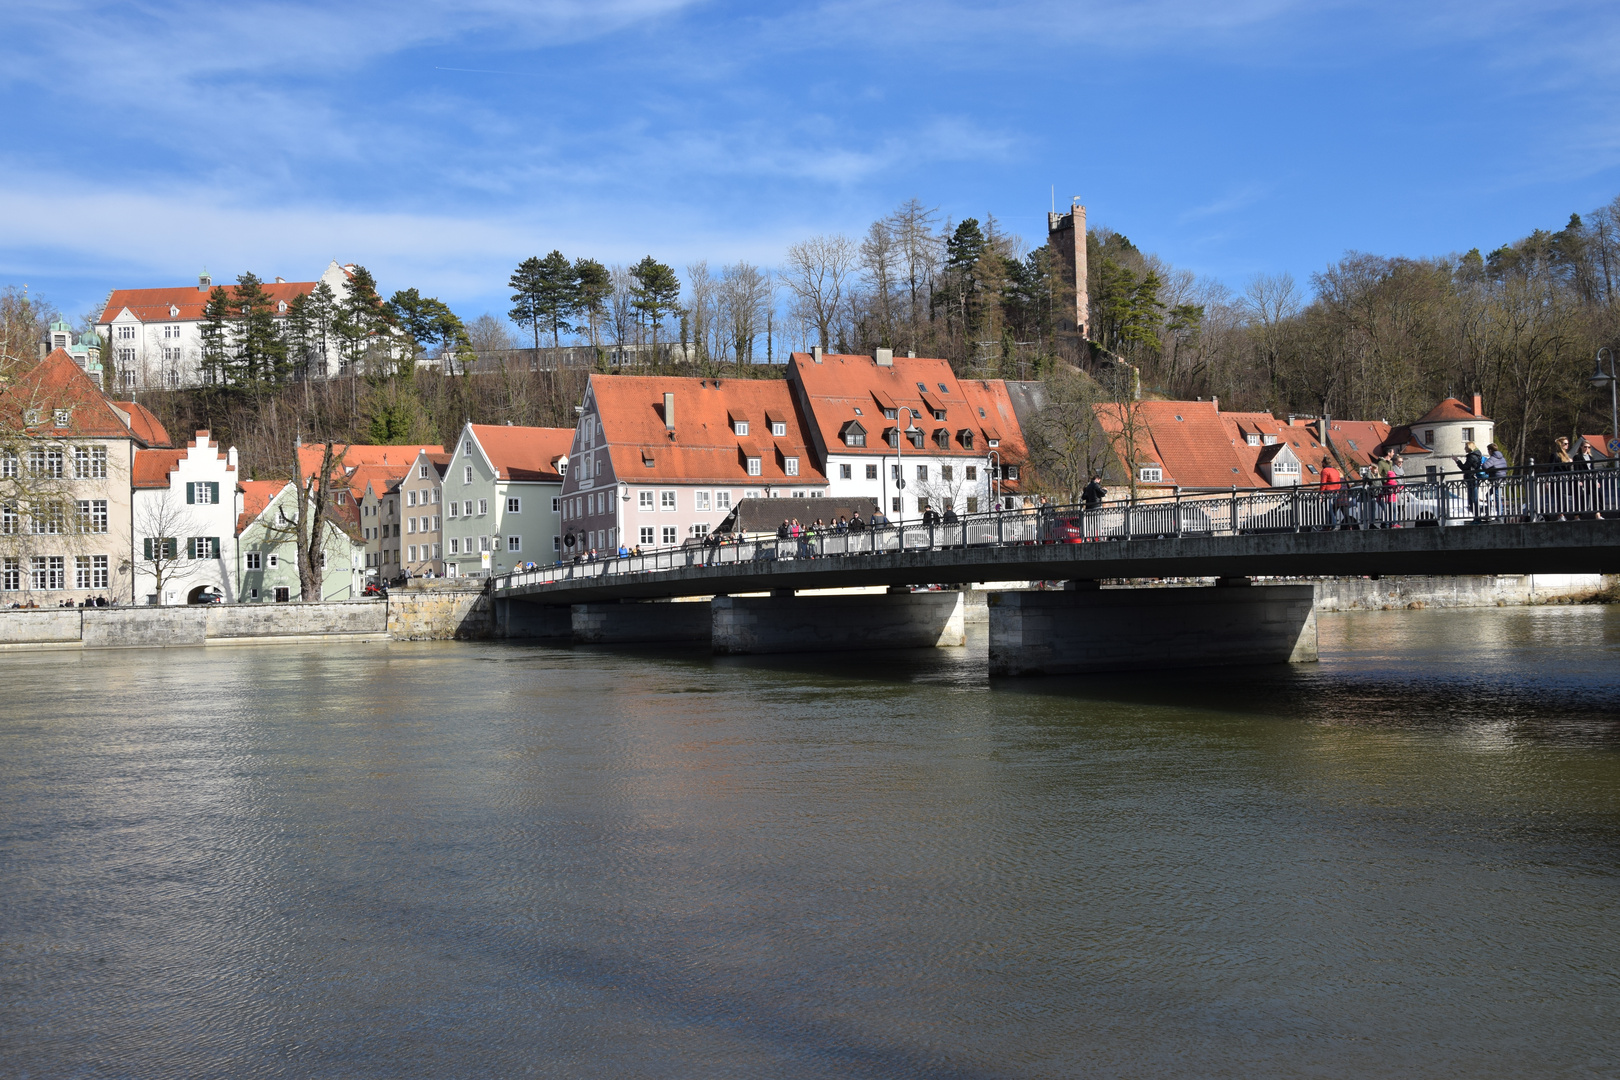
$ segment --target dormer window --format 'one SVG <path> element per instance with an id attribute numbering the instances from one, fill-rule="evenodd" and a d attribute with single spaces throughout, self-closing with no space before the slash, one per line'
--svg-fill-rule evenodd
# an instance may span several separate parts
<path id="1" fill-rule="evenodd" d="M 566 457 L 558 458 L 557 465 L 557 470 L 560 475 L 565 477 L 568 470 L 569 459 Z"/>
<path id="2" fill-rule="evenodd" d="M 1278 438 L 1274 435 L 1267 434 L 1262 436 L 1263 445 L 1274 445 L 1278 442 Z"/>
<path id="3" fill-rule="evenodd" d="M 943 409 L 933 410 L 933 416 L 936 421 L 944 421 L 946 418 L 946 411 Z"/>
<path id="4" fill-rule="evenodd" d="M 846 446 L 855 447 L 866 447 L 866 429 L 856 421 L 850 421 L 845 426 L 841 434 L 842 440 Z"/>
<path id="5" fill-rule="evenodd" d="M 786 425 L 784 421 L 778 420 L 774 420 L 770 422 L 771 433 L 773 437 L 784 437 L 786 434 Z"/>
<path id="6" fill-rule="evenodd" d="M 29 409 L 25 411 L 24 416 L 26 425 L 31 426 L 37 425 L 41 422 L 42 414 L 41 410 L 37 409 Z"/>
<path id="7" fill-rule="evenodd" d="M 1155 466 L 1143 466 L 1139 468 L 1139 482 L 1148 483 L 1155 483 L 1162 482 L 1163 476 L 1161 467 Z"/>
<path id="8" fill-rule="evenodd" d="M 959 434 L 959 440 L 963 448 L 968 449 L 973 449 L 974 435 L 972 429 L 963 429 Z"/>
<path id="9" fill-rule="evenodd" d="M 57 427 L 67 427 L 70 423 L 70 410 L 58 409 L 54 411 L 54 425 Z"/>
<path id="10" fill-rule="evenodd" d="M 947 450 L 950 449 L 950 434 L 947 429 L 941 428 L 934 431 L 934 442 L 938 448 Z"/>
<path id="11" fill-rule="evenodd" d="M 922 449 L 924 446 L 925 436 L 923 431 L 918 428 L 912 428 L 907 431 L 908 441 L 917 449 Z"/>
<path id="12" fill-rule="evenodd" d="M 180 312 L 177 306 L 171 305 L 169 309 L 169 314 L 171 318 L 177 318 Z"/>
<path id="13" fill-rule="evenodd" d="M 277 309 L 278 313 L 285 314 L 288 306 L 285 300 L 278 302 Z"/>
<path id="14" fill-rule="evenodd" d="M 999 439 L 993 439 L 987 439 L 988 447 L 995 448 L 999 446 Z"/>
<path id="15" fill-rule="evenodd" d="M 891 408 L 884 408 L 883 413 L 885 419 L 892 420 L 897 419 L 897 409 Z"/>
<path id="16" fill-rule="evenodd" d="M 734 419 L 732 424 L 734 436 L 745 436 L 749 435 L 749 422 L 744 419 Z"/>
<path id="17" fill-rule="evenodd" d="M 798 457 L 784 457 L 784 471 L 787 476 L 795 476 L 799 475 L 799 461 Z"/>
<path id="18" fill-rule="evenodd" d="M 1261 437 L 1259 433 L 1255 432 L 1246 433 L 1246 444 L 1250 446 L 1257 446 L 1261 445 Z"/>
<path id="19" fill-rule="evenodd" d="M 748 476 L 761 476 L 761 458 L 756 456 L 751 456 L 746 459 L 746 471 Z"/>

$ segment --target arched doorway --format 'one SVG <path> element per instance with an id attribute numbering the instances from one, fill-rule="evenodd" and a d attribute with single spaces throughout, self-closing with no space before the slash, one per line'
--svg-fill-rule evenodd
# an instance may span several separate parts
<path id="1" fill-rule="evenodd" d="M 220 591 L 216 585 L 198 585 L 187 593 L 187 603 L 195 605 L 214 602 L 214 596 L 221 596 Z"/>

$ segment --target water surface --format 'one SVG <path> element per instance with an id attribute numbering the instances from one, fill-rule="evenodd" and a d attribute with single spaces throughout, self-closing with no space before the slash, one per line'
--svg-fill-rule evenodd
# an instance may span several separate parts
<path id="1" fill-rule="evenodd" d="M 1192 674 L 988 681 L 982 648 L 798 659 L 448 643 L 7 654 L 0 666 L 0 1075 L 102 1077 L 742 1077 L 1613 1076 L 1620 1067 L 1620 608 L 1352 613 L 1323 617 L 1321 664 Z"/>

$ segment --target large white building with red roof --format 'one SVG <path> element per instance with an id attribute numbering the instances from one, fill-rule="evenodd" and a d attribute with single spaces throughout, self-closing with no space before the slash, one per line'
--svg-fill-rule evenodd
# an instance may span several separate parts
<path id="1" fill-rule="evenodd" d="M 893 520 L 914 519 L 927 510 L 973 513 L 989 511 L 998 499 L 1006 507 L 1021 506 L 1020 473 L 1026 454 L 1021 428 L 1004 380 L 958 379 L 945 359 L 893 356 L 890 350 L 878 350 L 874 356 L 822 354 L 818 351 L 791 355 L 788 381 L 803 412 L 809 418 L 812 444 L 833 496 L 873 498 Z"/>
<path id="2" fill-rule="evenodd" d="M 196 286 L 111 290 L 95 328 L 108 344 L 108 354 L 101 357 L 102 367 L 115 372 L 109 390 L 125 391 L 149 388 L 176 388 L 200 383 L 203 342 L 202 331 L 212 284 L 211 278 L 204 273 Z M 272 304 L 274 318 L 285 318 L 295 299 L 311 294 L 318 284 L 326 283 L 339 303 L 348 297 L 349 269 L 333 261 L 316 281 L 290 282 L 277 278 L 262 285 Z M 309 374 L 318 379 L 339 373 L 336 335 L 332 336 L 324 362 Z"/>

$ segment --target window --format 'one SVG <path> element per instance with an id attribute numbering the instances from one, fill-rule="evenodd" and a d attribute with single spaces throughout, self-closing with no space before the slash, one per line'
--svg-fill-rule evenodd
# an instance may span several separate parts
<path id="1" fill-rule="evenodd" d="M 916 478 L 918 481 L 925 482 L 928 480 L 929 467 L 925 464 L 916 466 Z"/>
<path id="2" fill-rule="evenodd" d="M 459 553 L 459 538 L 450 538 L 448 542 L 449 550 L 450 554 L 454 555 Z"/>
<path id="3" fill-rule="evenodd" d="M 747 475 L 754 476 L 761 476 L 761 459 L 757 457 L 749 457 L 747 460 L 747 465 L 746 469 Z"/>
<path id="4" fill-rule="evenodd" d="M 16 504 L 6 504 L 0 507 L 0 534 L 7 535 L 16 535 L 20 530 L 20 515 Z"/>
<path id="5" fill-rule="evenodd" d="M 279 567 L 279 556 L 275 552 L 268 555 L 268 566 L 273 569 Z"/>
<path id="6" fill-rule="evenodd" d="M 977 466 L 969 465 L 964 468 L 965 478 L 968 481 L 975 481 L 977 478 Z"/>
<path id="7" fill-rule="evenodd" d="M 655 493 L 651 490 L 643 490 L 638 493 L 638 508 L 642 510 L 654 510 Z"/>
<path id="8" fill-rule="evenodd" d="M 694 523 L 689 526 L 689 535 L 693 537 L 702 537 L 708 534 L 708 526 L 704 523 Z"/>
<path id="9" fill-rule="evenodd" d="M 407 507 L 413 507 L 417 505 L 417 496 L 415 490 L 407 490 L 406 495 L 406 503 Z"/>
<path id="10" fill-rule="evenodd" d="M 71 415 L 69 410 L 63 409 L 56 409 L 53 414 L 54 426 L 59 427 L 68 427 L 71 421 Z"/>
<path id="11" fill-rule="evenodd" d="M 448 503 L 448 515 L 452 520 L 458 517 L 458 509 L 459 503 L 456 501 L 452 501 Z"/>
<path id="12" fill-rule="evenodd" d="M 188 504 L 195 504 L 210 505 L 219 503 L 219 484 L 215 482 L 186 483 L 186 499 Z"/>
<path id="13" fill-rule="evenodd" d="M 728 490 L 715 491 L 715 498 L 714 503 L 716 511 L 729 511 L 732 506 L 732 493 Z"/>
<path id="14" fill-rule="evenodd" d="M 20 559 L 16 557 L 6 557 L 0 565 L 0 589 L 8 591 L 16 591 L 21 589 L 21 568 Z"/>
<path id="15" fill-rule="evenodd" d="M 514 497 L 508 497 L 506 501 L 506 512 L 512 514 L 517 514 L 521 512 L 521 502 L 520 498 Z"/>
<path id="16" fill-rule="evenodd" d="M 934 410 L 932 415 L 935 420 L 942 421 L 947 418 L 947 414 L 945 410 L 942 409 L 938 410 Z"/>
<path id="17" fill-rule="evenodd" d="M 77 531 L 81 533 L 108 533 L 108 500 L 79 500 L 77 504 L 78 517 Z"/>
<path id="18" fill-rule="evenodd" d="M 997 448 L 999 445 L 999 439 L 987 439 L 987 443 L 990 448 Z"/>
<path id="19" fill-rule="evenodd" d="M 1427 429 L 1424 433 L 1423 441 L 1426 446 L 1432 446 L 1434 443 L 1434 429 Z"/>
<path id="20" fill-rule="evenodd" d="M 711 508 L 711 492 L 704 490 L 694 491 L 694 510 L 698 512 L 708 512 Z"/>
<path id="21" fill-rule="evenodd" d="M 954 478 L 954 467 L 950 465 L 945 465 L 941 467 L 941 478 L 943 482 L 952 482 Z"/>
<path id="22" fill-rule="evenodd" d="M 440 516 L 436 515 L 432 518 L 432 531 L 437 532 L 442 529 L 442 520 Z M 424 526 L 425 526 L 427 519 L 423 518 Z"/>
<path id="23" fill-rule="evenodd" d="M 61 556 L 40 557 L 36 556 L 31 559 L 31 587 L 36 590 L 61 590 L 66 588 L 65 558 Z"/>
<path id="24" fill-rule="evenodd" d="M 436 542 L 433 546 L 433 551 L 432 558 L 437 559 L 441 558 L 441 545 Z M 426 550 L 424 547 L 424 554 Z"/>
<path id="25" fill-rule="evenodd" d="M 15 453 L 9 450 L 0 450 L 0 478 L 11 479 L 17 478 L 19 474 L 19 460 Z"/>
<path id="26" fill-rule="evenodd" d="M 143 556 L 146 561 L 173 560 L 178 557 L 178 542 L 176 538 L 144 538 L 143 543 Z"/>
<path id="27" fill-rule="evenodd" d="M 188 539 L 187 558 L 194 560 L 219 559 L 220 554 L 220 539 L 215 537 L 193 537 Z"/>
<path id="28" fill-rule="evenodd" d="M 463 454 L 469 456 L 473 454 L 473 444 L 471 439 L 466 439 L 463 444 Z"/>
<path id="29" fill-rule="evenodd" d="M 48 503 L 31 507 L 32 532 L 37 535 L 56 535 L 65 532 L 65 524 L 62 504 Z"/>
<path id="30" fill-rule="evenodd" d="M 473 516 L 473 503 L 471 500 L 463 501 L 462 512 L 463 510 L 463 517 Z"/>
<path id="31" fill-rule="evenodd" d="M 469 465 L 464 467 L 464 484 L 471 484 L 473 480 L 473 467 Z"/>
<path id="32" fill-rule="evenodd" d="M 660 509 L 664 511 L 675 511 L 677 508 L 677 493 L 673 490 L 664 490 L 659 492 L 660 502 Z"/>
<path id="33" fill-rule="evenodd" d="M 136 327 L 129 325 L 121 325 L 116 328 L 118 340 L 134 340 L 136 336 Z"/>
<path id="34" fill-rule="evenodd" d="M 917 497 L 917 509 L 920 513 L 929 509 L 929 499 L 926 497 Z"/>
<path id="35" fill-rule="evenodd" d="M 1162 468 L 1153 466 L 1144 466 L 1139 469 L 1139 482 L 1162 482 Z"/>
<path id="36" fill-rule="evenodd" d="M 426 479 L 428 476 L 428 465 L 425 462 L 418 467 L 418 479 Z"/>
<path id="37" fill-rule="evenodd" d="M 560 510 L 561 499 L 557 497 L 553 497 L 551 501 L 551 511 L 557 514 Z"/>
<path id="38" fill-rule="evenodd" d="M 553 537 L 553 551 L 556 552 L 561 551 L 562 547 L 562 541 L 561 536 L 555 535 Z"/>
<path id="39" fill-rule="evenodd" d="M 785 436 L 786 432 L 786 425 L 784 421 L 771 421 L 770 427 L 772 436 L 777 437 Z"/>
<path id="40" fill-rule="evenodd" d="M 410 562 L 414 562 L 418 561 L 418 549 L 415 545 L 408 547 L 408 558 Z"/>
<path id="41" fill-rule="evenodd" d="M 947 429 L 941 428 L 934 431 L 934 441 L 937 447 L 941 449 L 950 449 L 950 436 Z"/>
<path id="42" fill-rule="evenodd" d="M 478 512 L 480 516 L 488 514 L 488 499 L 480 499 L 478 502 Z"/>
<path id="43" fill-rule="evenodd" d="M 786 457 L 784 460 L 784 470 L 786 475 L 791 476 L 795 476 L 799 475 L 799 459 L 796 457 Z"/>
<path id="44" fill-rule="evenodd" d="M 839 472 L 840 479 L 851 480 L 853 470 L 851 465 L 842 463 L 839 467 L 840 473 Z"/>
<path id="45" fill-rule="evenodd" d="M 1470 427 L 1461 428 L 1462 438 L 1465 442 L 1474 441 L 1474 428 Z"/>
<path id="46" fill-rule="evenodd" d="M 59 448 L 36 448 L 29 451 L 29 470 L 31 475 L 52 478 L 63 478 L 64 452 Z"/>
<path id="47" fill-rule="evenodd" d="M 807 495 L 806 491 L 802 490 L 795 490 L 791 492 L 791 497 L 796 498 L 805 498 Z"/>
<path id="48" fill-rule="evenodd" d="M 893 512 L 898 513 L 902 511 L 902 502 L 900 496 L 895 496 L 891 498 L 891 508 Z"/>
<path id="49" fill-rule="evenodd" d="M 749 421 L 740 419 L 734 420 L 733 425 L 734 434 L 738 436 L 747 436 L 749 433 Z"/>
<path id="50" fill-rule="evenodd" d="M 246 567 L 250 570 L 258 570 L 262 569 L 262 555 L 257 552 L 249 552 L 246 556 Z"/>
<path id="51" fill-rule="evenodd" d="M 508 535 L 506 547 L 508 551 L 513 552 L 521 551 L 521 538 L 517 535 Z"/>
<path id="52" fill-rule="evenodd" d="M 75 447 L 74 452 L 75 477 L 79 479 L 107 478 L 107 452 L 106 447 L 96 447 Z"/>
<path id="53" fill-rule="evenodd" d="M 897 409 L 889 408 L 885 408 L 882 413 L 886 419 L 893 420 L 897 419 Z"/>
<path id="54" fill-rule="evenodd" d="M 655 531 L 654 527 L 641 527 L 639 531 L 639 543 L 644 544 L 650 544 L 654 543 L 655 535 Z"/>
<path id="55" fill-rule="evenodd" d="M 966 499 L 966 512 L 970 514 L 978 512 L 978 505 L 979 501 L 976 496 L 968 496 Z"/>
<path id="56" fill-rule="evenodd" d="M 664 526 L 662 529 L 662 543 L 668 545 L 672 545 L 678 542 L 677 528 L 674 526 Z"/>
<path id="57" fill-rule="evenodd" d="M 963 429 L 960 433 L 960 441 L 962 446 L 966 449 L 973 449 L 974 435 L 973 430 L 967 429 Z"/>
<path id="58" fill-rule="evenodd" d="M 249 590 L 249 598 L 255 600 L 259 599 L 259 591 L 256 587 Z"/>
<path id="59" fill-rule="evenodd" d="M 487 552 L 491 550 L 490 537 L 486 535 L 479 537 L 479 552 Z"/>
<path id="60" fill-rule="evenodd" d="M 417 531 L 417 523 L 418 519 L 415 517 L 410 517 L 407 522 L 407 526 L 406 530 L 407 534 L 415 534 Z"/>
<path id="61" fill-rule="evenodd" d="M 865 467 L 865 478 L 868 480 L 874 480 L 878 479 L 878 466 L 875 464 L 867 464 Z"/>
<path id="62" fill-rule="evenodd" d="M 274 598 L 275 602 L 282 603 L 290 602 L 290 587 L 276 587 L 274 590 Z"/>

